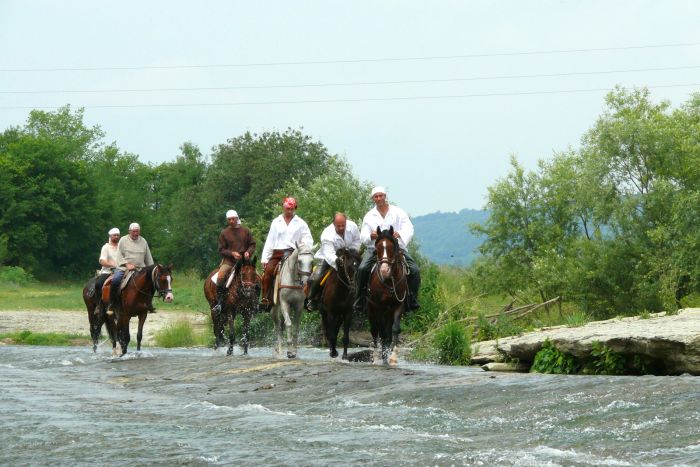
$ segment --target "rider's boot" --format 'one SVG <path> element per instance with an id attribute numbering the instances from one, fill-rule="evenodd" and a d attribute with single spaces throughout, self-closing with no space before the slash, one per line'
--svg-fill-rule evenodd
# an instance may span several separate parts
<path id="1" fill-rule="evenodd" d="M 212 310 L 215 313 L 221 313 L 226 298 L 226 294 L 227 290 L 225 284 L 217 284 L 216 295 L 217 301 Z"/>
<path id="2" fill-rule="evenodd" d="M 409 274 L 408 279 L 408 285 L 409 291 L 407 311 L 412 311 L 420 309 L 420 305 L 417 300 L 418 292 L 420 286 L 420 280 L 419 276 Z"/>
<path id="3" fill-rule="evenodd" d="M 110 288 L 110 301 L 109 306 L 107 310 L 107 315 L 112 315 L 119 308 L 120 304 L 120 292 L 119 294 L 120 284 L 118 283 L 112 282 Z"/>
<path id="4" fill-rule="evenodd" d="M 307 311 L 312 312 L 318 311 L 318 303 L 320 292 L 320 286 L 318 280 L 314 280 L 310 285 L 308 297 L 305 300 L 304 306 Z"/>

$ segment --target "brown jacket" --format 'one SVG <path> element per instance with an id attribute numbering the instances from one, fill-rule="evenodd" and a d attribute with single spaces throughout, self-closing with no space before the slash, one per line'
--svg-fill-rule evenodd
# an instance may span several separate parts
<path id="1" fill-rule="evenodd" d="M 219 246 L 218 250 L 224 262 L 231 265 L 236 264 L 233 256 L 233 252 L 237 252 L 241 254 L 248 252 L 251 256 L 255 253 L 256 243 L 249 229 L 243 226 L 235 228 L 229 226 L 223 229 L 219 237 Z"/>

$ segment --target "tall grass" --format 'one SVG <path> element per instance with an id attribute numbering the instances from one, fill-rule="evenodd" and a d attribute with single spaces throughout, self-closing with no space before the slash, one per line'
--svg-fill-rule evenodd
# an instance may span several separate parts
<path id="1" fill-rule="evenodd" d="M 167 348 L 182 347 L 209 346 L 212 341 L 211 332 L 196 333 L 191 322 L 186 318 L 181 318 L 165 327 L 165 328 L 155 334 L 154 339 L 158 346 Z"/>
<path id="2" fill-rule="evenodd" d="M 78 343 L 82 344 L 90 340 L 89 336 L 77 334 L 45 333 L 37 333 L 26 330 L 20 332 L 0 334 L 0 340 L 10 340 L 13 344 L 20 345 L 33 345 L 56 346 L 69 346 Z"/>

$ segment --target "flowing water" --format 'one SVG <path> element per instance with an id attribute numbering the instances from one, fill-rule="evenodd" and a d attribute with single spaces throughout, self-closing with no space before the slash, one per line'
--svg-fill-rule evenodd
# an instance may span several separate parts
<path id="1" fill-rule="evenodd" d="M 402 363 L 397 367 L 330 361 L 324 349 L 301 349 L 299 361 L 272 359 L 270 348 L 253 348 L 251 356 L 228 357 L 205 349 L 171 350 L 150 348 L 114 360 L 102 346 L 96 356 L 87 348 L 0 346 L 0 465 L 331 465 L 617 465 L 700 465 L 700 377 L 633 377 L 571 376 L 489 373 L 476 369 Z"/>

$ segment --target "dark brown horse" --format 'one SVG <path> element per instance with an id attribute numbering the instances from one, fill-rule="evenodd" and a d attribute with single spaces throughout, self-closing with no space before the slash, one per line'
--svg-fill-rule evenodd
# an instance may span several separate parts
<path id="1" fill-rule="evenodd" d="M 87 282 L 82 292 L 83 299 L 87 309 L 90 328 L 90 332 L 93 343 L 93 352 L 96 352 L 103 324 L 105 323 L 112 343 L 113 349 L 116 345 L 115 330 L 115 324 L 113 319 L 108 319 L 106 312 L 105 306 L 101 299 L 101 293 L 95 290 L 95 283 L 98 278 L 94 277 Z"/>
<path id="2" fill-rule="evenodd" d="M 347 360 L 347 350 L 349 342 L 349 331 L 352 319 L 352 306 L 355 293 L 355 273 L 360 262 L 360 255 L 355 251 L 342 248 L 337 251 L 337 271 L 331 268 L 325 282 L 319 303 L 319 307 L 327 340 L 329 345 L 331 358 L 335 358 L 339 355 L 336 347 L 339 330 L 342 324 L 344 330 L 342 359 Z"/>
<path id="3" fill-rule="evenodd" d="M 117 343 L 120 347 L 120 356 L 126 354 L 128 345 L 130 341 L 129 322 L 132 317 L 138 316 L 137 351 L 141 351 L 141 342 L 143 334 L 143 326 L 149 311 L 153 309 L 152 300 L 156 293 L 166 302 L 170 303 L 173 299 L 172 286 L 172 265 L 164 266 L 159 263 L 145 267 L 133 275 L 125 287 L 120 289 L 121 305 L 117 309 L 114 317 L 116 328 Z M 102 301 L 108 304 L 109 298 L 111 278 L 106 281 L 102 291 Z"/>
<path id="4" fill-rule="evenodd" d="M 394 232 L 393 227 L 388 230 L 381 231 L 378 226 L 377 231 L 378 236 L 375 242 L 375 249 L 377 257 L 377 262 L 371 273 L 369 284 L 369 295 L 367 303 L 368 315 L 374 346 L 375 354 L 377 349 L 377 340 L 381 338 L 381 360 L 394 366 L 398 361 L 398 348 L 400 329 L 400 322 L 408 292 L 406 263 L 398 245 L 398 241 L 393 236 Z M 391 357 L 387 354 L 391 351 Z"/>
<path id="5" fill-rule="evenodd" d="M 229 332 L 227 355 L 233 355 L 234 333 L 234 324 L 236 315 L 240 314 L 243 318 L 243 325 L 241 343 L 244 355 L 248 355 L 249 337 L 249 327 L 252 316 L 257 311 L 260 289 L 260 278 L 255 269 L 256 257 L 248 260 L 239 260 L 233 271 L 235 271 L 224 302 L 223 309 L 219 312 L 212 310 L 211 315 L 215 340 L 214 348 L 217 349 L 226 343 L 225 332 L 226 323 L 228 324 Z M 204 284 L 204 294 L 211 309 L 216 303 L 216 284 L 210 279 L 219 269 L 215 269 L 206 278 Z"/>

